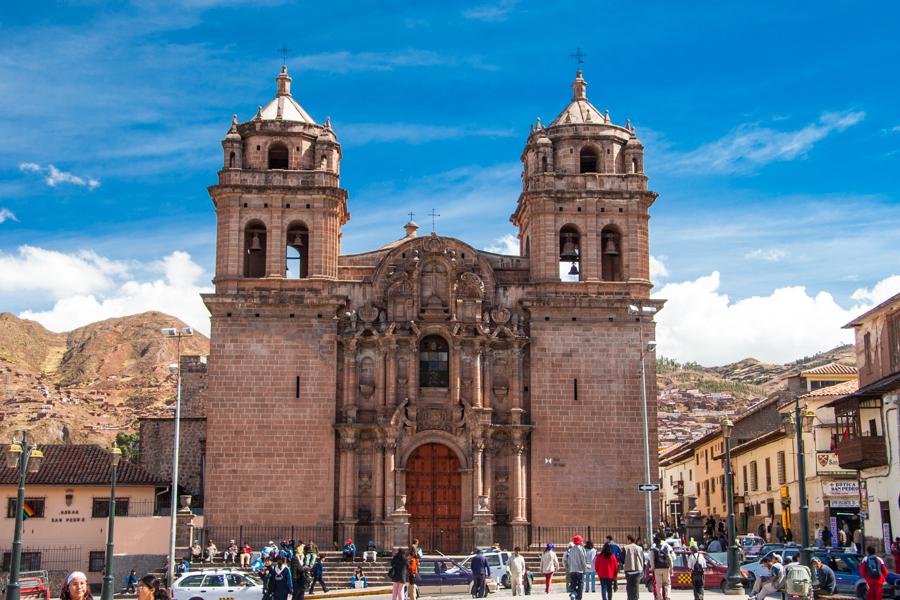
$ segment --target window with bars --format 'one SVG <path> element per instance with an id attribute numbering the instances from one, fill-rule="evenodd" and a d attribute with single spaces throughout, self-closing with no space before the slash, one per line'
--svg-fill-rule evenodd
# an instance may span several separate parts
<path id="1" fill-rule="evenodd" d="M 750 466 L 750 487 L 751 491 L 758 491 L 758 482 L 757 461 L 751 461 Z"/>
<path id="2" fill-rule="evenodd" d="M 105 518 L 109 516 L 109 498 L 94 498 L 92 506 L 92 518 Z M 116 516 L 128 516 L 129 512 L 129 498 L 118 498 L 117 496 L 115 503 L 115 512 Z"/>
<path id="3" fill-rule="evenodd" d="M 786 457 L 784 451 L 777 452 L 776 460 L 777 480 L 779 485 L 784 485 L 786 482 Z"/>
<path id="4" fill-rule="evenodd" d="M 771 492 L 772 486 L 771 467 L 771 463 L 770 458 L 766 457 L 765 460 L 765 468 L 766 490 Z"/>
<path id="5" fill-rule="evenodd" d="M 41 497 L 25 497 L 23 517 L 26 519 L 33 518 L 43 518 L 45 513 L 45 498 Z M 7 518 L 16 518 L 16 510 L 17 498 L 8 498 L 7 513 Z"/>
<path id="6" fill-rule="evenodd" d="M 41 552 L 29 551 L 25 551 L 21 553 L 20 567 L 20 571 L 34 571 L 41 570 Z M 11 562 L 11 552 L 4 552 L 2 558 L 2 565 L 0 565 L 0 570 L 8 572 L 10 570 Z"/>
<path id="7" fill-rule="evenodd" d="M 94 573 L 103 572 L 105 564 L 105 551 L 90 551 L 89 556 L 89 566 L 88 571 Z"/>
<path id="8" fill-rule="evenodd" d="M 747 465 L 743 465 L 742 470 L 743 490 L 744 494 L 748 492 L 748 485 L 749 483 L 748 478 L 748 474 Z"/>

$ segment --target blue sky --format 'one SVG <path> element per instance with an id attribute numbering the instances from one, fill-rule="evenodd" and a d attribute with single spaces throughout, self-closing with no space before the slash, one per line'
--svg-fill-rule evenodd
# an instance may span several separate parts
<path id="1" fill-rule="evenodd" d="M 195 292 L 208 286 L 214 257 L 214 215 L 206 190 L 221 162 L 220 142 L 235 112 L 243 122 L 274 95 L 280 44 L 287 44 L 295 98 L 320 122 L 329 114 L 343 147 L 342 183 L 350 193 L 351 222 L 344 229 L 343 252 L 366 251 L 398 237 L 409 209 L 423 226 L 432 207 L 441 213 L 437 230 L 484 248 L 503 248 L 519 188 L 519 156 L 533 119 L 551 120 L 570 100 L 575 47 L 584 48 L 589 100 L 620 124 L 630 118 L 644 144 L 651 188 L 660 193 L 650 224 L 658 294 L 672 299 L 661 319 L 660 352 L 717 363 L 751 354 L 774 361 L 820 350 L 848 338 L 838 321 L 900 289 L 900 158 L 900 51 L 894 30 L 900 8 L 887 2 L 767 3 L 447 2 L 261 3 L 209 0 L 114 2 L 82 1 L 5 5 L 0 29 L 0 306 L 60 330 L 149 305 L 204 325 Z M 773 341 L 763 325 L 722 345 L 709 344 L 696 329 L 689 303 L 721 316 L 725 327 L 736 321 L 800 327 L 797 314 L 819 315 L 801 331 Z M 788 301 L 777 292 L 803 289 Z M 741 318 L 750 303 L 754 317 Z"/>

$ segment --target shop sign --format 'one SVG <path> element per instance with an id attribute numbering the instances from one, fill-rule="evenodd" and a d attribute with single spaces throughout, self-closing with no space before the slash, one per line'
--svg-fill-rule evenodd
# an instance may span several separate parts
<path id="1" fill-rule="evenodd" d="M 831 499 L 829 502 L 831 508 L 857 508 L 861 505 L 858 499 L 846 498 L 844 499 Z"/>
<path id="2" fill-rule="evenodd" d="M 816 459 L 817 474 L 842 475 L 854 475 L 855 471 L 841 468 L 839 462 L 837 454 L 833 452 L 816 452 Z"/>
<path id="3" fill-rule="evenodd" d="M 859 497 L 859 490 L 858 481 L 832 481 L 823 483 L 824 490 L 823 490 L 826 497 Z"/>

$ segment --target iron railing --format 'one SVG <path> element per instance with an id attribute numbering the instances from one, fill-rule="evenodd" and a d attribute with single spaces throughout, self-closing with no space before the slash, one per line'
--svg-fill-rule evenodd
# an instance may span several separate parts
<path id="1" fill-rule="evenodd" d="M 72 571 L 83 567 L 82 555 L 80 546 L 51 546 L 47 547 L 31 546 L 25 546 L 22 551 L 21 571 L 34 571 L 38 570 L 55 571 Z M 11 560 L 11 547 L 0 548 L 2 559 L 0 566 L 0 571 L 8 572 Z"/>

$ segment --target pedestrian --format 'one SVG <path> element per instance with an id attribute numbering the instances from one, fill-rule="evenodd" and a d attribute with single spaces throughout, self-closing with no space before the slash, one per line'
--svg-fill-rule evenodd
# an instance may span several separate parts
<path id="1" fill-rule="evenodd" d="M 415 548 L 415 554 L 418 559 L 422 559 L 424 557 L 424 553 L 419 539 L 417 538 L 413 540 L 412 546 Z"/>
<path id="2" fill-rule="evenodd" d="M 203 553 L 202 548 L 199 543 L 199 541 L 195 541 L 191 548 L 191 562 L 198 563 L 202 562 L 203 558 Z"/>
<path id="3" fill-rule="evenodd" d="M 617 578 L 618 574 L 618 560 L 614 552 L 611 544 L 607 542 L 596 556 L 594 562 L 594 568 L 596 576 L 600 578 L 601 594 L 601 600 L 612 600 L 613 588 L 614 582 Z"/>
<path id="4" fill-rule="evenodd" d="M 848 539 L 847 532 L 843 529 L 839 529 L 838 534 L 838 548 L 846 548 L 848 544 L 847 543 Z"/>
<path id="5" fill-rule="evenodd" d="M 214 562 L 216 556 L 218 552 L 218 549 L 214 542 L 210 538 L 207 542 L 205 554 L 205 559 L 210 563 Z"/>
<path id="6" fill-rule="evenodd" d="M 621 564 L 623 560 L 622 552 L 620 547 L 614 540 L 613 535 L 606 535 L 606 543 L 610 544 L 612 550 L 617 559 Z"/>
<path id="7" fill-rule="evenodd" d="M 135 588 L 138 579 L 136 575 L 136 570 L 132 569 L 125 579 L 125 589 L 126 593 L 135 593 L 136 589 Z"/>
<path id="8" fill-rule="evenodd" d="M 674 553 L 672 549 L 658 534 L 654 540 L 654 545 L 651 550 L 651 559 L 657 591 L 655 596 L 656 600 L 670 600 L 671 596 L 671 572 L 674 561 Z"/>
<path id="9" fill-rule="evenodd" d="M 368 562 L 370 559 L 372 563 L 377 562 L 377 548 L 375 542 L 370 539 L 367 544 L 366 549 L 363 553 L 363 562 Z"/>
<path id="10" fill-rule="evenodd" d="M 875 547 L 870 545 L 866 547 L 866 552 L 867 556 L 861 561 L 859 569 L 860 574 L 864 579 L 868 587 L 866 600 L 882 600 L 883 594 L 883 586 L 887 576 L 888 571 L 882 559 L 876 555 L 876 551 Z"/>
<path id="11" fill-rule="evenodd" d="M 472 596 L 476 598 L 483 598 L 487 596 L 486 582 L 491 573 L 489 563 L 481 548 L 477 548 L 471 563 L 471 570 L 473 575 Z"/>
<path id="12" fill-rule="evenodd" d="M 414 600 L 418 597 L 417 588 L 417 582 L 419 571 L 419 566 L 420 556 L 418 547 L 414 546 L 409 547 L 408 556 L 408 587 L 407 600 Z"/>
<path id="13" fill-rule="evenodd" d="M 547 544 L 541 556 L 540 565 L 541 571 L 545 579 L 545 593 L 549 594 L 553 575 L 559 568 L 559 563 L 553 544 Z"/>
<path id="14" fill-rule="evenodd" d="M 350 589 L 362 589 L 368 587 L 367 579 L 364 573 L 362 566 L 358 566 L 351 577 L 350 582 Z"/>
<path id="15" fill-rule="evenodd" d="M 779 543 L 785 543 L 786 539 L 786 532 L 784 527 L 781 521 L 779 520 L 776 525 L 775 536 Z"/>
<path id="16" fill-rule="evenodd" d="M 714 538 L 707 546 L 707 551 L 712 553 L 717 552 L 722 552 L 722 546 L 720 541 L 718 538 Z"/>
<path id="17" fill-rule="evenodd" d="M 312 582 L 309 588 L 309 593 L 312 594 L 316 583 L 320 583 L 324 593 L 328 593 L 328 589 L 324 581 L 324 558 L 319 555 L 315 555 L 315 562 L 312 568 Z"/>
<path id="18" fill-rule="evenodd" d="M 278 548 L 274 541 L 270 540 L 261 550 L 261 554 L 264 560 L 266 558 L 271 558 L 273 561 L 277 556 Z"/>
<path id="19" fill-rule="evenodd" d="M 342 550 L 342 557 L 343 561 L 348 562 L 353 562 L 356 552 L 356 547 L 351 538 L 347 538 L 344 543 Z"/>
<path id="20" fill-rule="evenodd" d="M 786 530 L 785 539 L 786 537 L 786 543 L 792 543 L 794 538 L 792 530 L 789 526 Z"/>
<path id="21" fill-rule="evenodd" d="M 273 565 L 273 560 L 267 556 L 263 560 L 263 564 L 257 573 L 262 583 L 262 600 L 272 600 L 274 591 L 274 583 L 272 579 Z"/>
<path id="22" fill-rule="evenodd" d="M 690 554 L 688 558 L 687 564 L 690 574 L 694 600 L 703 600 L 704 596 L 705 572 L 707 565 L 705 558 L 701 552 L 699 552 L 699 548 L 695 545 L 690 548 Z"/>
<path id="23" fill-rule="evenodd" d="M 900 536 L 897 536 L 891 546 L 891 551 L 893 558 L 894 566 L 894 572 L 900 573 Z"/>
<path id="24" fill-rule="evenodd" d="M 67 576 L 61 593 L 60 600 L 92 600 L 92 595 L 87 580 L 86 575 L 82 572 L 78 571 L 74 571 Z"/>
<path id="25" fill-rule="evenodd" d="M 290 561 L 291 571 L 294 579 L 293 584 L 294 593 L 291 600 L 303 600 L 307 588 L 310 584 L 308 567 L 304 567 L 304 553 L 298 549 Z"/>
<path id="26" fill-rule="evenodd" d="M 765 541 L 767 539 L 766 534 L 766 528 L 764 523 L 760 523 L 757 530 L 757 536 L 761 538 Z"/>
<path id="27" fill-rule="evenodd" d="M 784 568 L 777 554 L 767 556 L 761 561 L 761 565 L 768 570 L 769 574 L 767 577 L 760 576 L 754 586 L 755 595 L 750 595 L 748 599 L 757 600 L 764 600 L 770 595 L 782 590 L 784 581 Z"/>
<path id="28" fill-rule="evenodd" d="M 524 595 L 524 584 L 525 562 L 524 558 L 521 554 L 521 547 L 514 547 L 513 553 L 508 562 L 508 566 L 512 588 L 512 596 L 518 596 Z"/>
<path id="29" fill-rule="evenodd" d="M 223 555 L 223 562 L 226 563 L 230 562 L 233 566 L 236 564 L 238 556 L 238 547 L 235 540 L 230 540 L 229 544 L 225 551 Z"/>
<path id="30" fill-rule="evenodd" d="M 820 548 L 824 547 L 822 536 L 823 534 L 823 529 L 820 523 L 815 523 L 815 533 L 814 535 L 815 545 Z"/>
<path id="31" fill-rule="evenodd" d="M 392 600 L 403 600 L 403 590 L 408 580 L 408 566 L 406 552 L 405 548 L 399 547 L 391 559 L 388 576 L 392 583 Z"/>
<path id="32" fill-rule="evenodd" d="M 596 592 L 596 581 L 597 575 L 595 570 L 594 563 L 598 553 L 590 539 L 585 544 L 585 548 L 586 568 L 584 578 L 584 593 Z"/>
<path id="33" fill-rule="evenodd" d="M 627 544 L 622 548 L 623 564 L 623 568 L 626 579 L 626 588 L 627 600 L 638 600 L 640 580 L 644 569 L 644 558 L 643 549 L 636 544 L 636 539 L 632 534 L 626 537 Z"/>
<path id="34" fill-rule="evenodd" d="M 570 584 L 569 597 L 573 600 L 582 600 L 583 594 L 583 588 L 584 574 L 586 570 L 586 559 L 582 536 L 576 534 L 572 539 L 573 546 L 567 551 L 566 562 L 569 573 Z"/>
<path id="35" fill-rule="evenodd" d="M 528 567 L 527 562 L 524 567 L 523 580 L 524 595 L 531 595 L 533 586 L 533 573 Z"/>
<path id="36" fill-rule="evenodd" d="M 818 557 L 813 557 L 810 564 L 815 573 L 814 597 L 827 596 L 833 595 L 836 590 L 836 577 L 834 571 L 827 565 L 823 564 L 822 560 Z"/>
<path id="37" fill-rule="evenodd" d="M 166 590 L 162 589 L 161 582 L 159 578 L 152 574 L 147 574 L 138 581 L 136 585 L 137 596 L 137 600 L 168 600 L 168 594 Z"/>
<path id="38" fill-rule="evenodd" d="M 273 600 L 287 600 L 289 594 L 293 594 L 293 578 L 290 569 L 287 564 L 288 559 L 286 553 L 278 556 L 277 563 L 272 572 Z"/>
<path id="39" fill-rule="evenodd" d="M 822 540 L 824 548 L 831 548 L 833 540 L 833 534 L 828 526 L 824 526 L 822 532 Z"/>
<path id="40" fill-rule="evenodd" d="M 249 568 L 251 560 L 252 548 L 250 545 L 245 542 L 241 548 L 239 556 L 241 568 Z"/>

